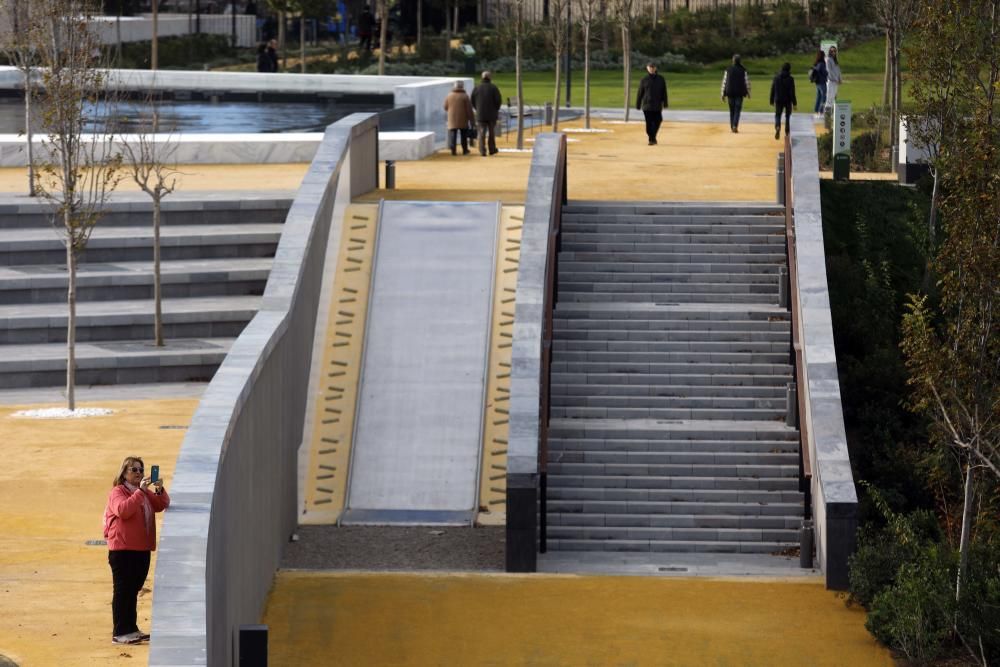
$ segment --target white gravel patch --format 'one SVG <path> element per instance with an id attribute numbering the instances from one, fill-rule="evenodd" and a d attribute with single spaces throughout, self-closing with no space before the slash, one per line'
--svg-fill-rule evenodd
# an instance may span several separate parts
<path id="1" fill-rule="evenodd" d="M 72 411 L 66 408 L 47 408 L 43 409 L 36 409 L 22 410 L 9 415 L 16 418 L 41 419 L 77 419 L 90 417 L 105 416 L 114 414 L 115 410 L 104 408 L 79 408 Z"/>
<path id="2" fill-rule="evenodd" d="M 507 153 L 531 153 L 533 149 L 527 149 L 505 148 L 500 148 L 498 152 Z"/>
<path id="3" fill-rule="evenodd" d="M 567 128 L 560 131 L 567 133 L 611 133 L 612 130 L 604 128 Z"/>

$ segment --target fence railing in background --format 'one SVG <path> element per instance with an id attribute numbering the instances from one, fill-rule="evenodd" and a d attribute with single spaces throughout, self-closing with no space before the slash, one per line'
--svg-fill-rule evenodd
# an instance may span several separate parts
<path id="1" fill-rule="evenodd" d="M 670 13 L 682 10 L 697 12 L 714 9 L 731 9 L 734 4 L 737 9 L 751 6 L 769 8 L 788 0 L 636 0 L 633 10 L 635 16 L 652 16 L 654 12 L 661 17 Z M 485 20 L 496 23 L 509 19 L 513 14 L 514 0 L 494 0 L 486 5 Z M 548 0 L 522 0 L 523 4 L 523 15 L 526 22 L 533 23 L 542 22 L 545 18 Z M 804 8 L 810 0 L 792 0 L 793 3 Z M 614 13 L 609 8 L 609 15 Z"/>
<path id="2" fill-rule="evenodd" d="M 241 624 L 258 623 L 284 548 L 297 523 L 297 452 L 302 439 L 316 319 L 325 266 L 328 241 L 339 247 L 340 226 L 332 224 L 335 199 L 348 199 L 377 187 L 378 119 L 376 114 L 354 114 L 329 127 L 288 213 L 259 312 L 240 335 L 203 395 L 179 454 L 171 487 L 172 506 L 165 515 L 155 576 L 149 665 L 234 665 L 235 634 Z"/>
<path id="3" fill-rule="evenodd" d="M 564 134 L 544 133 L 536 137 L 528 181 L 516 293 L 514 335 L 512 350 L 510 427 L 508 439 L 506 557 L 506 570 L 513 572 L 535 572 L 538 552 L 546 549 L 546 466 L 548 442 L 550 365 L 562 207 L 567 197 L 566 164 L 566 138 Z"/>
<path id="4" fill-rule="evenodd" d="M 791 320 L 792 362 L 794 375 L 797 423 L 800 435 L 799 470 L 799 490 L 804 493 L 804 507 L 803 518 L 809 521 L 812 517 L 811 483 L 813 467 L 809 447 L 809 420 L 805 418 L 806 413 L 806 401 L 808 388 L 803 375 L 804 366 L 801 336 L 801 307 L 799 291 L 794 220 L 794 199 L 792 191 L 792 150 L 790 137 L 787 133 L 785 137 L 784 166 L 783 174 L 784 180 L 783 193 Z"/>

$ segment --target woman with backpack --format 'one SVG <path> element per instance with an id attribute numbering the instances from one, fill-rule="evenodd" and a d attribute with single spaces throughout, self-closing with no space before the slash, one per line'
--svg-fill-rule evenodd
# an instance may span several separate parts
<path id="1" fill-rule="evenodd" d="M 817 93 L 814 108 L 814 114 L 819 114 L 823 113 L 826 103 L 828 76 L 826 65 L 826 58 L 824 53 L 821 49 L 817 51 L 815 60 L 809 74 L 809 81 L 815 84 Z"/>

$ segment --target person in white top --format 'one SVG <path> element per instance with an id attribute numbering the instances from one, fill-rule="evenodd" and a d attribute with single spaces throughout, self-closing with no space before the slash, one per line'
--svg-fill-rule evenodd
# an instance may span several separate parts
<path id="1" fill-rule="evenodd" d="M 828 73 L 827 83 L 826 108 L 832 110 L 836 101 L 839 86 L 842 80 L 841 68 L 839 67 L 837 48 L 836 46 L 830 46 L 826 60 L 827 75 Z"/>

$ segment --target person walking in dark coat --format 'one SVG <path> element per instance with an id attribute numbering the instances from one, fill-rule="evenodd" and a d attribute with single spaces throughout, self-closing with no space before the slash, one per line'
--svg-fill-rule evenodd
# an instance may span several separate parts
<path id="1" fill-rule="evenodd" d="M 489 156 L 498 153 L 495 140 L 495 129 L 502 103 L 502 97 L 498 87 L 491 82 L 491 71 L 483 71 L 481 78 L 481 83 L 474 88 L 471 97 L 471 102 L 476 114 L 478 129 L 478 147 L 481 155 L 486 157 L 488 145 Z M 488 144 L 486 138 L 488 132 Z"/>
<path id="2" fill-rule="evenodd" d="M 358 19 L 357 26 L 357 30 L 360 40 L 359 47 L 363 50 L 371 51 L 372 47 L 372 36 L 375 24 L 375 19 L 371 11 L 370 6 L 366 5 L 363 10 Z"/>
<path id="3" fill-rule="evenodd" d="M 638 88 L 636 108 L 644 112 L 646 127 L 646 131 L 648 138 L 648 145 L 657 145 L 656 137 L 662 121 L 662 110 L 668 107 L 668 91 L 665 79 L 657 73 L 656 63 L 650 62 L 646 66 L 647 74 L 641 81 Z"/>
<path id="4" fill-rule="evenodd" d="M 775 139 L 780 139 L 781 117 L 783 111 L 785 116 L 785 132 L 787 137 L 790 133 L 790 118 L 792 111 L 797 105 L 794 79 L 791 74 L 791 64 L 786 62 L 782 66 L 781 70 L 773 79 L 770 94 L 770 104 L 775 107 Z"/>
<path id="5" fill-rule="evenodd" d="M 733 56 L 732 66 L 725 70 L 722 82 L 721 93 L 723 101 L 728 100 L 730 112 L 730 120 L 731 132 L 738 133 L 738 127 L 744 98 L 749 99 L 751 88 L 749 76 L 746 69 L 741 65 L 741 58 L 738 54 Z"/>
<path id="6" fill-rule="evenodd" d="M 828 72 L 825 60 L 825 55 L 822 50 L 818 50 L 815 59 L 814 64 L 810 70 L 809 77 L 810 81 L 815 84 L 817 93 L 814 108 L 814 114 L 820 114 L 824 112 L 827 96 Z"/>

